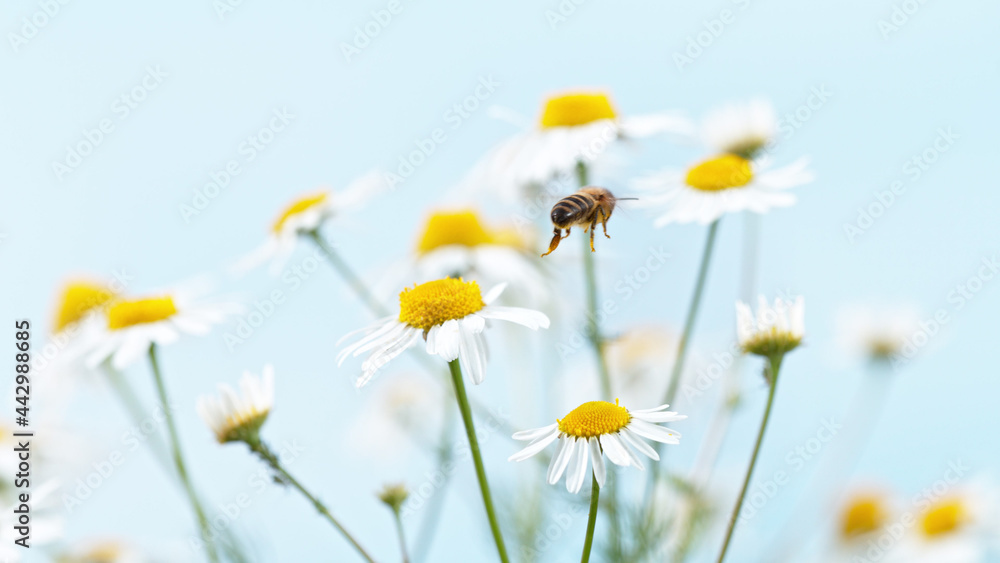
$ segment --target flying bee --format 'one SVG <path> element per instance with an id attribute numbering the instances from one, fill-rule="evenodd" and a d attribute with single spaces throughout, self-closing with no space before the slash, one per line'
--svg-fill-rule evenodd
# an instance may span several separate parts
<path id="1" fill-rule="evenodd" d="M 636 198 L 616 198 L 609 190 L 593 186 L 589 186 L 581 189 L 573 195 L 563 198 L 553 206 L 550 217 L 555 228 L 554 233 L 547 252 L 541 255 L 544 257 L 554 251 L 558 246 L 562 238 L 568 237 L 573 226 L 583 226 L 586 233 L 590 229 L 590 249 L 594 251 L 594 236 L 598 222 L 602 225 L 605 237 L 610 238 L 605 227 L 611 216 L 617 201 L 638 199 Z M 565 236 L 561 234 L 562 228 L 566 230 Z"/>

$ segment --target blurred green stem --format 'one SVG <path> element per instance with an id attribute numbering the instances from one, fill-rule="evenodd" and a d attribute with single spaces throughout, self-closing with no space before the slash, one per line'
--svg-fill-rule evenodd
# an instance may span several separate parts
<path id="1" fill-rule="evenodd" d="M 328 244 L 319 233 L 318 228 L 305 233 L 325 255 L 332 266 L 344 279 L 352 289 L 365 304 L 370 309 L 379 317 L 384 317 L 390 315 L 389 311 L 375 298 L 363 281 L 340 256 L 332 246 Z"/>
<path id="2" fill-rule="evenodd" d="M 174 421 L 167 393 L 158 362 L 155 344 L 151 344 L 148 353 L 156 385 L 158 395 L 164 414 L 169 434 L 172 454 L 176 470 L 191 504 L 196 516 L 209 559 L 214 562 L 219 561 L 216 549 L 205 513 L 188 474 L 181 450 L 178 433 Z"/>

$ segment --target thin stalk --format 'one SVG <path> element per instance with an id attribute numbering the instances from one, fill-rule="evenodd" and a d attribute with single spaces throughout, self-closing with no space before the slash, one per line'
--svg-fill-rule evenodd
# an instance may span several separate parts
<path id="1" fill-rule="evenodd" d="M 120 372 L 105 363 L 105 371 L 111 385 L 123 407 L 134 424 L 140 427 L 144 421 L 149 415 L 132 388 Z M 158 434 L 153 434 L 150 438 L 152 443 L 151 448 L 156 459 L 167 472 L 172 472 L 171 461 L 164 443 Z"/>
<path id="2" fill-rule="evenodd" d="M 219 561 L 215 545 L 210 533 L 208 520 L 188 474 L 181 449 L 178 435 L 169 404 L 168 397 L 156 354 L 156 344 L 151 344 L 148 353 L 156 385 L 158 396 L 164 413 L 170 439 L 171 451 L 176 470 L 185 490 L 198 522 L 202 538 L 206 546 L 208 556 L 211 561 L 215 562 Z"/>
<path id="3" fill-rule="evenodd" d="M 316 510 L 340 532 L 363 558 L 370 563 L 376 563 L 369 554 L 332 514 L 322 502 L 293 477 L 289 473 L 280 463 L 279 459 L 266 444 L 258 439 L 247 441 L 249 448 L 259 455 L 272 469 L 280 481 L 290 485 L 298 491 L 312 503 Z"/>
<path id="4" fill-rule="evenodd" d="M 316 229 L 305 232 L 326 257 L 335 270 L 339 273 L 368 307 L 380 317 L 388 316 L 390 312 L 376 299 L 362 280 L 339 255 L 334 248 L 324 240 Z"/>
<path id="5" fill-rule="evenodd" d="M 588 521 L 586 536 L 581 559 L 581 563 L 588 563 L 590 557 L 595 529 L 597 516 L 599 505 L 599 499 L 600 487 L 595 477 L 592 477 L 592 488 Z"/>
<path id="6" fill-rule="evenodd" d="M 716 563 L 723 563 L 732 538 L 740 511 L 750 483 L 770 417 L 776 392 L 778 377 L 783 357 L 782 353 L 768 359 L 767 374 L 769 389 L 768 399 L 748 469 L 737 501 L 730 517 L 725 538 Z"/>
<path id="7" fill-rule="evenodd" d="M 401 518 L 398 510 L 393 510 L 394 520 L 401 551 L 402 563 L 409 563 L 410 559 L 408 554 L 407 545 Z"/>
<path id="8" fill-rule="evenodd" d="M 449 362 L 449 367 L 451 374 L 456 396 L 473 457 L 476 472 L 483 500 L 493 536 L 495 541 L 500 559 L 504 563 L 510 563 L 500 529 L 488 483 L 479 445 L 477 438 L 470 406 L 465 387 L 458 359 Z"/>

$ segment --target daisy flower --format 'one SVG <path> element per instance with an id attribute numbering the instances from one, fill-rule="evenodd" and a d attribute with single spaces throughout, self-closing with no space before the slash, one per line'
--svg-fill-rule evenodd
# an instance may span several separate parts
<path id="1" fill-rule="evenodd" d="M 916 309 L 912 307 L 886 307 L 870 308 L 859 306 L 844 308 L 838 318 L 838 340 L 844 352 L 853 357 L 862 357 L 878 361 L 889 361 L 900 353 L 908 341 L 920 328 L 919 323 L 921 319 Z"/>
<path id="2" fill-rule="evenodd" d="M 655 461 L 660 459 L 655 450 L 645 442 L 643 438 L 666 444 L 679 444 L 680 433 L 656 424 L 687 419 L 685 415 L 665 411 L 668 405 L 646 410 L 630 411 L 616 402 L 595 401 L 584 403 L 553 424 L 545 427 L 514 433 L 513 439 L 531 442 L 528 446 L 511 456 L 508 461 L 522 461 L 537 454 L 552 442 L 559 440 L 558 448 L 549 465 L 547 479 L 549 484 L 556 484 L 565 472 L 567 490 L 574 495 L 580 491 L 587 476 L 588 458 L 593 468 L 593 474 L 599 485 L 603 487 L 606 477 L 606 469 L 603 459 L 605 454 L 612 463 L 623 467 L 634 466 L 641 470 L 645 468 L 636 452 L 640 452 Z"/>
<path id="3" fill-rule="evenodd" d="M 782 168 L 771 168 L 769 162 L 754 162 L 734 154 L 723 154 L 695 164 L 682 171 L 668 170 L 648 175 L 633 182 L 635 188 L 649 194 L 641 198 L 644 205 L 653 209 L 662 208 L 660 215 L 655 221 L 657 228 L 673 223 L 712 223 L 725 214 L 747 211 L 763 214 L 772 208 L 792 206 L 797 198 L 786 190 L 812 182 L 813 174 L 807 169 L 808 159 L 804 158 Z"/>
<path id="4" fill-rule="evenodd" d="M 95 542 L 91 542 L 67 552 L 57 557 L 56 562 L 61 563 L 141 563 L 149 560 L 135 548 L 121 541 L 113 539 L 106 539 Z"/>
<path id="5" fill-rule="evenodd" d="M 767 100 L 759 99 L 744 102 L 730 103 L 715 109 L 706 116 L 701 125 L 701 135 L 703 143 L 715 152 L 737 155 L 751 160 L 773 141 L 777 132 L 778 122 L 774 108 Z"/>
<path id="6" fill-rule="evenodd" d="M 893 516 L 893 511 L 885 495 L 877 492 L 862 492 L 852 495 L 844 506 L 840 515 L 838 530 L 838 537 L 842 545 L 851 546 L 870 538 L 875 534 L 883 530 Z"/>
<path id="7" fill-rule="evenodd" d="M 334 192 L 326 189 L 304 194 L 289 202 L 272 223 L 269 234 L 265 242 L 250 254 L 238 262 L 234 269 L 238 272 L 244 272 L 266 262 L 270 262 L 269 272 L 273 275 L 278 274 L 295 248 L 299 235 L 317 230 L 329 217 L 356 210 L 389 186 L 379 171 L 372 171 L 354 181 L 341 191 Z"/>
<path id="8" fill-rule="evenodd" d="M 364 332 L 364 337 L 344 348 L 338 356 L 338 367 L 349 357 L 368 353 L 370 357 L 362 363 L 362 374 L 355 383 L 359 388 L 367 384 L 379 369 L 422 338 L 428 354 L 439 356 L 449 362 L 457 358 L 462 368 L 470 374 L 475 384 L 479 384 L 484 380 L 487 354 L 485 341 L 482 334 L 488 320 L 502 320 L 516 323 L 535 330 L 549 327 L 549 319 L 544 313 L 524 308 L 491 305 L 505 289 L 503 284 L 494 287 L 483 296 L 476 281 L 467 282 L 462 279 L 446 278 L 417 285 L 400 293 L 400 311 L 397 317 L 387 317 L 364 329 L 346 335 L 343 340 Z"/>
<path id="9" fill-rule="evenodd" d="M 541 186 L 562 174 L 572 173 L 579 162 L 590 164 L 609 148 L 626 140 L 642 138 L 665 132 L 671 132 L 689 135 L 693 128 L 688 121 L 674 114 L 666 113 L 629 117 L 620 116 L 607 93 L 598 91 L 574 91 L 555 95 L 545 100 L 539 120 L 525 131 L 503 142 L 492 150 L 475 168 L 469 183 L 495 191 L 501 198 L 509 202 L 518 201 L 529 188 Z"/>
<path id="10" fill-rule="evenodd" d="M 491 286 L 510 280 L 506 294 L 515 296 L 515 300 L 541 304 L 548 299 L 550 282 L 542 273 L 540 261 L 535 258 L 533 241 L 525 240 L 514 228 L 501 228 L 490 226 L 474 209 L 436 210 L 428 218 L 418 238 L 414 259 L 402 269 L 407 277 L 420 282 L 459 276 L 479 282 L 486 286 Z"/>
<path id="11" fill-rule="evenodd" d="M 152 344 L 168 345 L 177 341 L 182 334 L 201 336 L 207 334 L 213 325 L 219 324 L 229 316 L 240 311 L 240 306 L 232 303 L 208 303 L 196 301 L 190 292 L 183 290 L 173 290 L 136 298 L 116 298 L 107 306 L 105 322 L 85 358 L 86 367 L 93 369 L 109 358 L 114 369 L 122 370 L 147 353 Z"/>
<path id="12" fill-rule="evenodd" d="M 257 439 L 260 429 L 272 410 L 274 399 L 274 371 L 272 365 L 264 365 L 260 379 L 248 371 L 243 374 L 240 384 L 241 395 L 228 385 L 219 384 L 219 397 L 205 396 L 198 399 L 197 411 L 204 422 L 213 430 L 219 443 L 238 441 L 248 442 Z"/>
<path id="13" fill-rule="evenodd" d="M 780 298 L 775 299 L 773 307 L 764 297 L 760 295 L 756 317 L 750 306 L 741 301 L 737 302 L 737 334 L 739 343 L 744 352 L 766 357 L 781 355 L 798 347 L 804 336 L 804 299 L 800 296 L 789 302 Z"/>

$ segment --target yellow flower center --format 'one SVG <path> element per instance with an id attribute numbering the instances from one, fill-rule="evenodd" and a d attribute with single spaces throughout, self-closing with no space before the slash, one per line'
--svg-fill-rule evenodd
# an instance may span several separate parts
<path id="1" fill-rule="evenodd" d="M 494 242 L 494 237 L 483 225 L 474 211 L 468 210 L 449 212 L 435 212 L 428 220 L 418 246 L 418 251 L 422 254 L 427 253 L 440 247 L 451 245 L 460 245 L 472 247 Z"/>
<path id="2" fill-rule="evenodd" d="M 727 154 L 700 163 L 690 169 L 686 177 L 686 182 L 689 186 L 702 191 L 717 191 L 744 186 L 754 179 L 750 161 L 740 156 Z"/>
<path id="3" fill-rule="evenodd" d="M 82 319 L 86 314 L 110 301 L 114 297 L 114 293 L 109 289 L 103 286 L 86 282 L 72 282 L 65 287 L 55 320 L 55 332 L 60 331 Z"/>
<path id="4" fill-rule="evenodd" d="M 329 195 L 326 191 L 315 194 L 311 194 L 295 200 L 286 207 L 273 224 L 272 231 L 276 233 L 280 233 L 289 220 L 303 212 L 313 208 L 325 202 Z"/>
<path id="5" fill-rule="evenodd" d="M 429 282 L 405 289 L 400 295 L 400 321 L 413 327 L 426 331 L 449 320 L 460 319 L 479 311 L 485 307 L 479 286 L 475 281 L 465 283 L 463 279 L 447 278 Z"/>
<path id="6" fill-rule="evenodd" d="M 921 521 L 922 529 L 925 535 L 929 537 L 936 537 L 951 533 L 963 525 L 967 518 L 966 510 L 959 499 L 944 501 L 930 507 L 924 514 Z"/>
<path id="7" fill-rule="evenodd" d="M 119 301 L 110 306 L 108 313 L 109 328 L 113 330 L 121 329 L 140 324 L 156 322 L 169 318 L 178 312 L 173 300 L 170 296 L 124 301 Z"/>
<path id="8" fill-rule="evenodd" d="M 587 402 L 570 412 L 562 420 L 557 420 L 559 430 L 564 434 L 580 438 L 590 438 L 617 432 L 626 426 L 631 421 L 631 416 L 626 408 L 619 406 L 617 398 L 615 403 L 600 401 Z"/>
<path id="9" fill-rule="evenodd" d="M 251 407 L 250 409 L 229 414 L 226 419 L 225 425 L 218 434 L 217 438 L 220 443 L 224 443 L 238 441 L 244 441 L 248 437 L 257 435 L 261 427 L 269 415 L 271 409 L 259 410 L 255 407 Z"/>
<path id="10" fill-rule="evenodd" d="M 876 531 L 882 528 L 886 521 L 887 514 L 879 498 L 873 497 L 862 497 L 855 500 L 848 506 L 843 515 L 841 532 L 844 537 L 849 539 Z"/>
<path id="11" fill-rule="evenodd" d="M 111 563 L 119 560 L 123 554 L 122 548 L 116 543 L 110 541 L 98 545 L 92 548 L 80 557 L 79 561 L 89 563 Z"/>
<path id="12" fill-rule="evenodd" d="M 616 114 L 608 96 L 601 93 L 578 93 L 552 97 L 546 101 L 540 123 L 542 128 L 563 127 L 584 125 L 595 121 L 615 118 Z"/>

